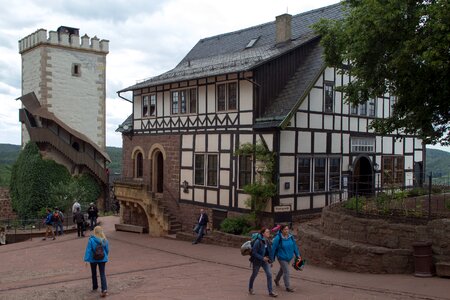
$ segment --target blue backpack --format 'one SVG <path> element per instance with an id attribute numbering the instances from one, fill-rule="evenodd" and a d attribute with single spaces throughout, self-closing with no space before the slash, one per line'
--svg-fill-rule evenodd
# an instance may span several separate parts
<path id="1" fill-rule="evenodd" d="M 258 232 L 251 234 L 251 239 L 242 244 L 241 249 L 241 255 L 245 256 L 246 255 L 251 255 L 251 253 L 253 246 L 255 242 L 259 237 L 259 233 Z"/>

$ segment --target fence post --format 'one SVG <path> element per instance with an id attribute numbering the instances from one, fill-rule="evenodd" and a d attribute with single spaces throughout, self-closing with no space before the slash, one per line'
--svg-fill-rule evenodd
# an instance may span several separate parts
<path id="1" fill-rule="evenodd" d="M 429 177 L 429 187 L 428 204 L 429 206 L 428 211 L 429 209 L 428 214 L 428 220 L 432 219 L 431 218 L 431 200 L 432 184 L 432 172 L 430 172 Z"/>

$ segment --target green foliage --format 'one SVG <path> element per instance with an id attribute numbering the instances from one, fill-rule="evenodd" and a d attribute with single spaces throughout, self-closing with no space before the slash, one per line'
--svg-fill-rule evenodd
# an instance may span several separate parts
<path id="1" fill-rule="evenodd" d="M 342 69 L 344 73 L 351 74 L 354 80 L 340 89 L 344 93 L 344 98 L 352 104 L 359 104 L 388 93 L 397 97 L 392 116 L 385 119 L 376 119 L 371 125 L 377 132 L 383 135 L 398 131 L 408 134 L 417 134 L 427 143 L 440 143 L 444 145 L 450 145 L 450 86 L 447 81 L 450 73 L 450 53 L 449 49 L 450 39 L 450 4 L 449 0 L 423 1 L 407 1 L 401 0 L 379 1 L 364 1 L 349 0 L 343 1 L 347 11 L 345 19 L 337 20 L 323 20 L 313 27 L 322 37 L 326 63 L 331 66 L 340 68 L 345 64 L 351 61 L 351 67 Z"/>
<path id="2" fill-rule="evenodd" d="M 4 164 L 0 165 L 0 187 L 8 187 L 10 184 L 11 173 L 12 169 L 12 165 L 2 165 Z"/>
<path id="3" fill-rule="evenodd" d="M 70 179 L 70 174 L 64 166 L 58 164 L 52 160 L 43 160 L 40 155 L 37 145 L 30 141 L 21 152 L 16 162 L 13 166 L 11 176 L 10 191 L 12 206 L 21 218 L 36 218 L 43 207 L 52 207 L 56 204 L 50 196 L 49 198 L 49 193 L 51 186 L 63 182 L 67 183 Z"/>
<path id="4" fill-rule="evenodd" d="M 225 218 L 220 225 L 220 229 L 223 233 L 224 232 L 237 235 L 241 235 L 246 234 L 251 230 L 253 229 L 252 224 L 252 219 L 247 216 L 239 216 L 235 217 Z"/>
<path id="5" fill-rule="evenodd" d="M 244 192 L 250 195 L 250 199 L 246 200 L 246 205 L 252 210 L 253 214 L 256 218 L 257 223 L 260 223 L 258 219 L 258 214 L 265 209 L 269 199 L 275 195 L 276 191 L 276 186 L 273 182 L 275 160 L 274 157 L 274 153 L 268 150 L 267 146 L 259 142 L 256 144 L 246 143 L 241 145 L 234 153 L 237 156 L 244 155 L 253 157 L 257 174 L 253 183 L 245 185 L 243 188 Z"/>
<path id="6" fill-rule="evenodd" d="M 448 198 L 445 202 L 445 206 L 449 211 L 450 209 L 450 201 Z"/>
<path id="7" fill-rule="evenodd" d="M 366 206 L 366 198 L 362 196 L 358 196 L 358 197 L 355 196 L 351 198 L 344 202 L 343 206 L 348 209 L 358 211 L 362 210 L 363 207 Z"/>
<path id="8" fill-rule="evenodd" d="M 407 191 L 408 193 L 408 197 L 416 197 L 420 196 L 425 195 L 427 194 L 427 190 L 423 188 L 417 187 Z"/>
<path id="9" fill-rule="evenodd" d="M 106 147 L 106 150 L 111 159 L 111 163 L 107 164 L 111 175 L 116 174 L 121 174 L 122 172 L 122 148 L 114 147 Z"/>

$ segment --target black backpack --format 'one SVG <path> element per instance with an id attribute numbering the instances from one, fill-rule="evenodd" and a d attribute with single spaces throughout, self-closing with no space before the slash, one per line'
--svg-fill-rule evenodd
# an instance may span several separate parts
<path id="1" fill-rule="evenodd" d="M 99 243 L 95 248 L 93 255 L 93 258 L 96 260 L 100 260 L 104 259 L 104 256 L 103 243 Z"/>

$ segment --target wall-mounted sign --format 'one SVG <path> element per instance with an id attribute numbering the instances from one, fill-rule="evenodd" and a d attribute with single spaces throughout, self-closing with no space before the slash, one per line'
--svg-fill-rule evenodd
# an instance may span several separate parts
<path id="1" fill-rule="evenodd" d="M 290 212 L 291 210 L 291 206 L 289 205 L 280 205 L 278 206 L 274 206 L 274 212 L 278 213 L 283 212 Z"/>

